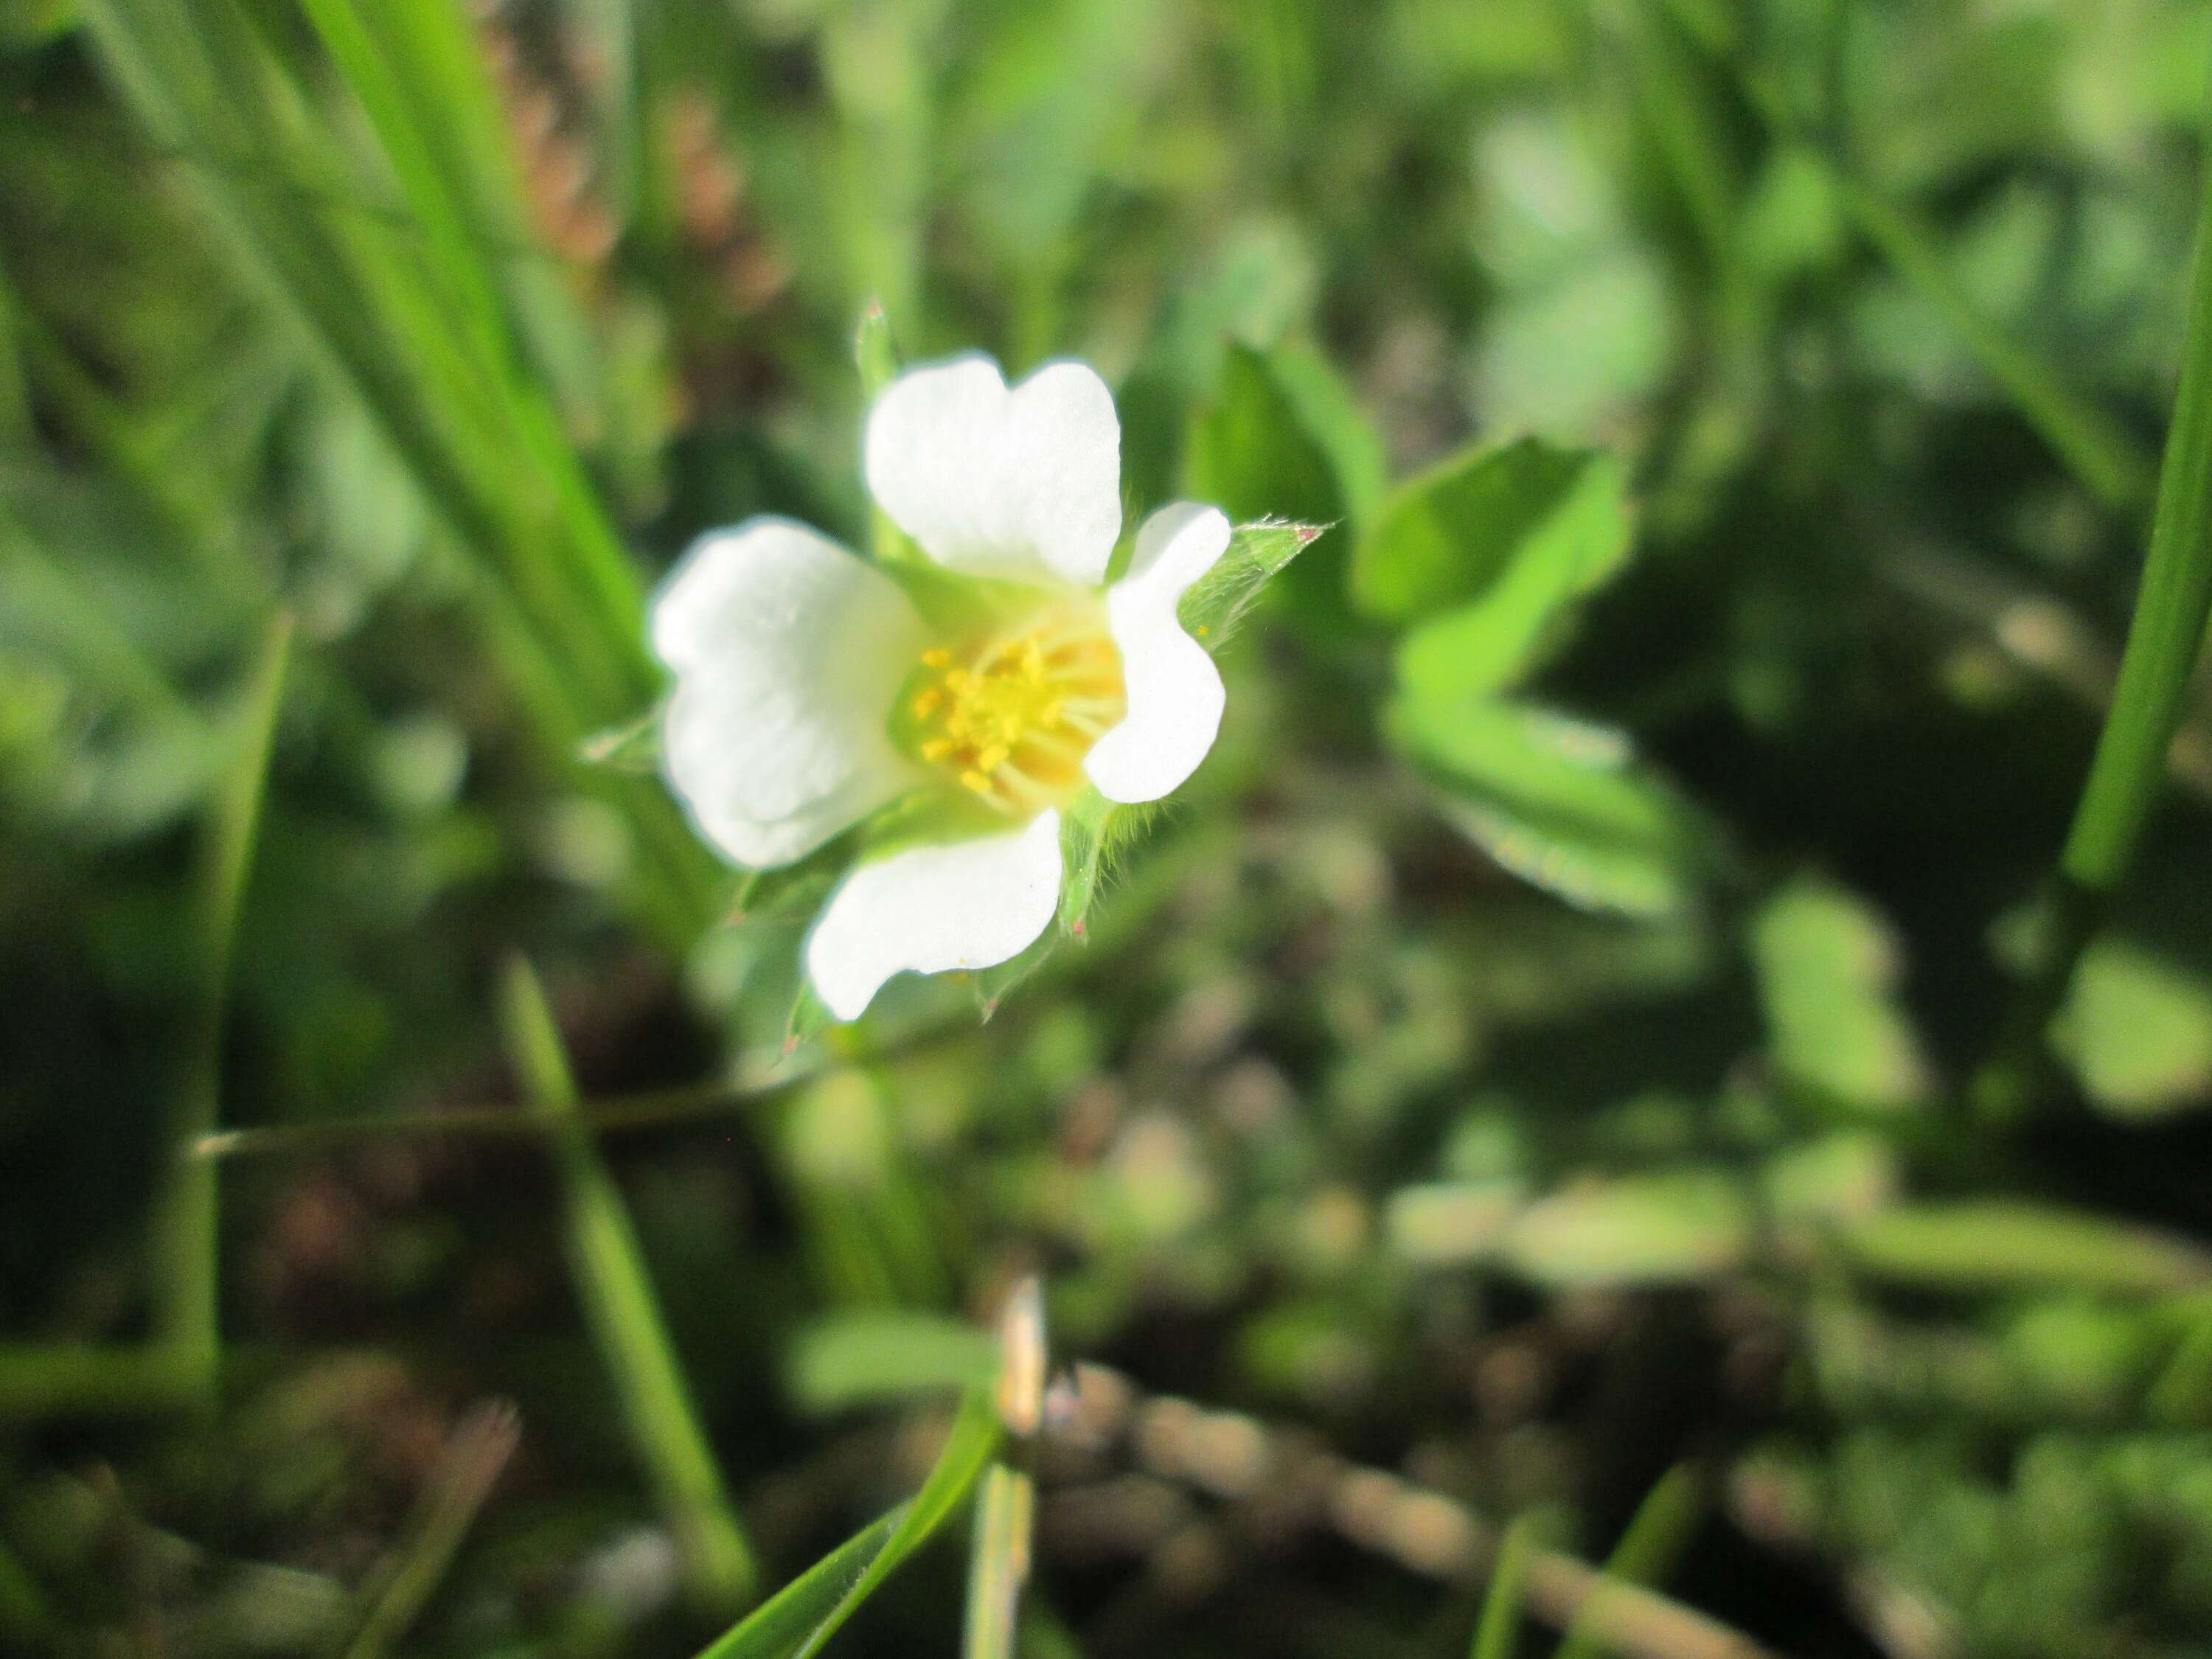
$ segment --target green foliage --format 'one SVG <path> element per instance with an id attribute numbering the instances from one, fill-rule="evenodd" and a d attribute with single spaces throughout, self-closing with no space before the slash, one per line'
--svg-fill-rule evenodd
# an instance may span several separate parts
<path id="1" fill-rule="evenodd" d="M 962 1388 L 989 1382 L 996 1371 L 996 1346 L 988 1334 L 947 1316 L 916 1310 L 845 1312 L 817 1322 L 798 1334 L 788 1364 L 787 1386 L 795 1401 L 805 1410 L 822 1414 L 939 1389 Z"/>
<path id="2" fill-rule="evenodd" d="M 1360 544 L 1352 572 L 1352 590 L 1363 610 L 1386 621 L 1418 622 L 1495 592 L 1516 568 L 1548 570 L 1553 585 L 1586 587 L 1601 580 L 1627 550 L 1626 522 L 1620 519 L 1620 481 L 1609 461 L 1594 453 L 1559 449 L 1534 438 L 1463 452 L 1400 487 L 1388 498 Z M 1607 533 L 1608 520 L 1620 522 L 1619 534 Z"/>
<path id="3" fill-rule="evenodd" d="M 1000 1428 L 988 1390 L 970 1390 L 927 1477 L 914 1498 L 870 1525 L 780 1591 L 750 1616 L 701 1651 L 698 1659 L 811 1659 L 902 1563 L 934 1534 L 969 1493 L 997 1447 Z"/>
<path id="4" fill-rule="evenodd" d="M 1350 580 L 1363 610 L 1409 625 L 1395 649 L 1400 691 L 1385 714 L 1388 736 L 1437 787 L 1441 813 L 1503 866 L 1578 905 L 1648 918 L 1680 912 L 1692 898 L 1708 838 L 1691 811 L 1658 778 L 1636 765 L 1620 735 L 1501 696 L 1541 665 L 1579 600 L 1613 575 L 1630 550 L 1630 526 L 1618 467 L 1608 457 L 1526 440 L 1466 453 L 1401 487 L 1386 501 L 1359 543 Z"/>
<path id="5" fill-rule="evenodd" d="M 2203 1285 L 2212 1274 L 2212 1253 L 2169 1234 L 2025 1200 L 1987 1200 L 1887 1208 L 1854 1222 L 1842 1232 L 1843 1244 L 1856 1265 L 1871 1274 L 1933 1288 L 1960 1290 L 2014 1286 L 2051 1286 L 2122 1292 L 2185 1290 Z"/>
<path id="6" fill-rule="evenodd" d="M 1647 918 L 1674 913 L 1690 902 L 1705 838 L 1690 810 L 1664 783 L 1634 765 L 1619 734 L 1520 703 L 1496 699 L 1460 708 L 1409 694 L 1391 706 L 1388 725 L 1392 738 L 1438 787 L 1438 811 L 1505 869 L 1582 906 Z"/>
<path id="7" fill-rule="evenodd" d="M 1832 885 L 1801 878 L 1776 893 L 1763 906 L 1748 934 L 1776 1066 L 1790 1079 L 1845 1106 L 1881 1113 L 1910 1107 L 1925 1100 L 1929 1083 L 1913 1028 L 1897 1002 L 1900 951 L 1893 930 L 1863 902 Z"/>
<path id="8" fill-rule="evenodd" d="M 2094 944 L 2085 953 L 2054 1027 L 2054 1041 L 2093 1102 L 2118 1117 L 2152 1119 L 2201 1103 L 2212 1091 L 2212 988 L 2203 976 L 2121 940 Z"/>
<path id="9" fill-rule="evenodd" d="M 2212 709 L 2187 671 L 2203 631 L 2203 324 L 2187 326 L 2209 17 L 2196 0 L 2038 6 L 1382 0 L 1370 6 L 569 0 L 425 11 L 352 0 L 25 0 L 0 18 L 0 1647 L 83 1651 L 695 1655 L 727 1620 L 682 1594 L 714 1509 L 795 1579 L 711 1652 L 976 1650 L 1410 1653 L 1470 1610 L 1422 1574 L 1467 1568 L 1516 1514 L 1479 1620 L 1486 1659 L 1571 1624 L 1572 1567 L 1528 1541 L 1620 1543 L 1634 1626 L 1728 1647 L 1675 1594 L 1790 1652 L 2178 1656 L 2212 1628 L 2212 1211 L 2197 1179 L 2212 1091 Z M 1182 617 L 1222 657 L 1228 715 L 1206 765 L 1158 811 L 1069 803 L 1060 925 L 987 974 L 894 983 L 865 1025 L 836 1030 L 799 971 L 805 931 L 851 861 L 946 830 L 907 811 L 776 872 L 720 871 L 658 780 L 643 599 L 667 558 L 705 530 L 777 512 L 878 552 L 925 608 L 961 603 L 866 501 L 854 445 L 865 399 L 904 361 L 980 347 L 1016 374 L 1073 355 L 1115 385 L 1127 523 L 1176 498 L 1219 502 L 1240 528 Z M 964 1317 L 1038 1270 L 1051 1304 L 1056 1419 L 1026 1464 L 977 1398 L 942 1446 L 947 1407 L 996 1358 Z M 509 951 L 544 963 L 567 1040 L 512 1007 L 538 1088 L 513 1106 L 485 986 Z M 989 1470 L 967 1582 L 939 1535 Z M 2075 822 L 2025 963 L 2005 947 Z M 279 710 L 265 629 L 296 618 Z"/>

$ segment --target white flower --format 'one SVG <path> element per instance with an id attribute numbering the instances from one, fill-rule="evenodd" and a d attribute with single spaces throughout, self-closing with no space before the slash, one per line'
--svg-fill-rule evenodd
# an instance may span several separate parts
<path id="1" fill-rule="evenodd" d="M 1103 586 L 1121 527 L 1118 423 L 1109 390 L 1086 365 L 1054 362 L 1010 390 L 993 361 L 971 355 L 904 374 L 878 398 L 866 422 L 865 474 L 878 504 L 939 567 L 971 580 L 927 620 L 896 580 L 808 528 L 782 519 L 758 518 L 700 538 L 665 584 L 653 605 L 652 644 L 676 677 L 661 745 L 665 774 L 703 836 L 737 864 L 763 868 L 793 862 L 870 813 L 922 790 L 954 808 L 947 834 L 857 866 L 835 890 L 805 945 L 805 968 L 820 999 L 839 1019 L 856 1018 L 895 973 L 988 967 L 1017 956 L 1051 924 L 1061 888 L 1060 809 L 1089 783 L 1112 802 L 1150 802 L 1180 786 L 1212 746 L 1224 691 L 1210 655 L 1178 623 L 1177 601 L 1228 547 L 1231 526 L 1219 509 L 1182 502 L 1155 512 L 1139 530 L 1125 575 Z"/>

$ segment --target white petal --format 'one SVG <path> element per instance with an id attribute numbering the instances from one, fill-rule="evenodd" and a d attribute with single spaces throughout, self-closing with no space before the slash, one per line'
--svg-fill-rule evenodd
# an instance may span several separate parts
<path id="1" fill-rule="evenodd" d="M 922 624 L 902 591 L 880 573 L 809 528 L 787 520 L 760 517 L 696 541 L 655 596 L 651 616 L 652 645 L 678 681 L 664 717 L 662 761 L 665 774 L 703 836 L 734 861 L 758 867 L 787 863 L 804 854 L 913 783 L 915 770 L 891 745 L 886 723 L 898 690 L 927 643 Z"/>
<path id="2" fill-rule="evenodd" d="M 1109 629 L 1121 657 L 1128 707 L 1124 720 L 1101 737 L 1085 758 L 1085 770 L 1103 795 L 1119 803 L 1157 800 L 1178 787 L 1194 771 L 1215 741 L 1225 701 L 1224 684 L 1211 655 L 1182 629 L 1176 610 L 1183 592 L 1210 569 L 1230 544 L 1231 523 L 1218 508 L 1183 501 L 1154 512 L 1139 530 L 1128 571 L 1106 594 Z"/>
<path id="3" fill-rule="evenodd" d="M 1032 580 L 1052 578 L 1091 586 L 1101 582 L 1120 531 L 1119 427 L 1109 391 L 1092 368 L 1074 361 L 1049 363 L 1010 391 L 990 358 L 971 355 L 908 372 L 879 395 L 868 417 L 865 444 L 867 486 L 883 509 L 935 560 L 947 566 L 985 574 Z"/>
<path id="4" fill-rule="evenodd" d="M 823 1001 L 841 1021 L 859 1018 L 884 982 L 904 969 L 928 973 L 993 966 L 1017 956 L 1045 930 L 1057 908 L 1061 877 L 1059 812 L 1048 809 L 1014 833 L 945 845 L 913 848 L 856 867 L 836 890 L 806 942 L 806 969 Z"/>

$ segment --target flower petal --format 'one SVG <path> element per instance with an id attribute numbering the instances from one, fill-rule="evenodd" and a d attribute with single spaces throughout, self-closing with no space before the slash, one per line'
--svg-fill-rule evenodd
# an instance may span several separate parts
<path id="1" fill-rule="evenodd" d="M 1014 833 L 950 844 L 913 848 L 856 867 L 836 890 L 806 941 L 806 971 L 823 1001 L 840 1020 L 857 1019 L 884 982 L 903 969 L 928 973 L 993 966 L 1016 956 L 1042 933 L 1056 912 L 1061 877 L 1059 812 L 1048 809 Z"/>
<path id="2" fill-rule="evenodd" d="M 927 643 L 922 624 L 900 588 L 871 567 L 805 526 L 776 518 L 757 518 L 699 538 L 654 598 L 651 618 L 652 646 L 678 678 L 663 720 L 662 769 L 702 835 L 732 860 L 761 868 L 793 861 L 911 785 L 915 770 L 891 745 L 886 723 L 899 688 Z"/>
<path id="3" fill-rule="evenodd" d="M 1163 507 L 1149 517 L 1139 532 L 1127 574 L 1107 592 L 1109 627 L 1122 659 L 1127 707 L 1124 720 L 1101 737 L 1085 758 L 1085 770 L 1103 795 L 1119 803 L 1157 800 L 1178 787 L 1194 772 L 1214 743 L 1225 702 L 1224 684 L 1210 653 L 1182 629 L 1176 612 L 1183 592 L 1209 570 L 1230 544 L 1231 525 L 1220 509 L 1183 501 Z"/>
<path id="4" fill-rule="evenodd" d="M 903 374 L 878 397 L 868 417 L 865 443 L 867 486 L 883 509 L 939 563 L 977 574 L 1024 580 L 1054 579 L 1091 586 L 1101 582 L 1120 530 L 1119 426 L 1109 391 L 1093 369 L 1075 361 L 1048 364 L 1009 391 L 992 359 L 972 354 Z"/>

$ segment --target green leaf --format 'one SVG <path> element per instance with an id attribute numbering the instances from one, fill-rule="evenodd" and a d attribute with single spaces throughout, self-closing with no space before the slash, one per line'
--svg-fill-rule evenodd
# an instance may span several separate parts
<path id="1" fill-rule="evenodd" d="M 588 1328 L 662 1510 L 681 1544 L 692 1596 L 703 1608 L 725 1609 L 749 1602 L 757 1590 L 758 1567 L 690 1395 L 689 1382 L 668 1331 L 634 1222 L 595 1141 L 579 1122 L 580 1099 L 573 1069 L 541 984 L 525 957 L 511 958 L 501 988 L 501 1014 L 511 1066 L 532 1109 L 548 1127 L 547 1145 L 561 1189 L 567 1251 Z"/>
<path id="2" fill-rule="evenodd" d="M 1279 346 L 1267 353 L 1232 343 L 1225 352 L 1217 392 L 1192 413 L 1184 450 L 1184 489 L 1193 498 L 1219 505 L 1237 520 L 1276 516 L 1328 524 L 1372 508 L 1380 490 L 1383 466 L 1379 441 L 1327 361 L 1309 349 Z"/>
<path id="3" fill-rule="evenodd" d="M 1962 1291 L 2063 1287 L 2110 1292 L 2160 1292 L 2201 1287 L 2212 1279 L 2212 1255 L 2179 1236 L 2027 1200 L 1994 1199 L 1896 1207 L 1877 1212 L 1844 1226 L 1838 1234 L 1847 1255 L 1863 1272 L 1928 1288 Z"/>
<path id="4" fill-rule="evenodd" d="M 1626 740 L 1612 732 L 1526 705 L 1496 701 L 1461 708 L 1402 695 L 1389 709 L 1386 722 L 1393 739 L 1437 788 L 1439 811 L 1504 868 L 1578 906 L 1642 917 L 1659 917 L 1683 909 L 1692 896 L 1697 867 L 1706 857 L 1696 817 L 1665 784 L 1635 769 Z"/>
<path id="5" fill-rule="evenodd" d="M 1527 470 L 1532 482 L 1510 501 L 1494 495 L 1486 519 L 1476 520 L 1455 544 L 1466 570 L 1479 570 L 1480 592 L 1474 599 L 1438 615 L 1424 605 L 1421 622 L 1401 639 L 1397 657 L 1398 679 L 1409 692 L 1435 700 L 1488 696 L 1509 688 L 1537 668 L 1562 631 L 1571 605 L 1611 578 L 1631 549 L 1631 527 L 1619 465 L 1609 457 L 1589 453 L 1569 468 L 1540 462 Z M 1441 520 L 1416 514 L 1402 522 L 1424 526 L 1406 544 L 1416 546 Z M 1433 595 L 1449 592 L 1439 569 Z"/>
<path id="6" fill-rule="evenodd" d="M 1888 924 L 1862 899 L 1828 884 L 1808 878 L 1794 881 L 1767 902 L 1751 925 L 1749 941 L 1777 1069 L 1794 1081 L 1850 1106 L 1886 1112 L 1924 1102 L 1929 1081 L 1913 1027 L 1896 1001 L 1901 953 Z"/>
<path id="7" fill-rule="evenodd" d="M 1756 1234 L 1751 1205 L 1737 1182 L 1719 1170 L 1691 1170 L 1567 1188 L 1529 1207 L 1515 1223 L 1505 1243 L 1505 1257 L 1518 1270 L 1540 1283 L 1559 1288 L 1691 1282 L 1735 1267 L 1747 1257 Z"/>
<path id="8" fill-rule="evenodd" d="M 1183 629 L 1210 651 L 1218 651 L 1266 584 L 1326 531 L 1326 525 L 1267 520 L 1236 526 L 1230 545 L 1211 569 L 1184 593 L 1178 608 L 1178 618 Z"/>
<path id="9" fill-rule="evenodd" d="M 988 1389 L 970 1389 L 943 1450 L 915 1498 L 863 1529 L 701 1653 L 697 1659 L 810 1659 L 890 1573 L 946 1520 L 967 1494 L 998 1447 L 1001 1429 Z"/>
<path id="10" fill-rule="evenodd" d="M 945 1388 L 964 1388 L 989 1382 L 995 1372 L 998 1348 L 992 1334 L 946 1315 L 924 1310 L 883 1309 L 831 1314 L 800 1331 L 788 1359 L 787 1387 L 796 1405 L 807 1413 L 828 1415 L 859 1404 L 878 1402 Z"/>
<path id="11" fill-rule="evenodd" d="M 1646 1495 L 1605 1564 L 1603 1578 L 1613 1583 L 1654 1585 L 1662 1582 L 1679 1562 L 1704 1516 L 1706 1500 L 1691 1466 L 1679 1463 L 1664 1474 Z M 1606 1638 L 1601 1608 L 1602 1595 L 1587 1599 L 1563 1636 L 1553 1659 L 1596 1659 L 1616 1650 Z"/>
<path id="12" fill-rule="evenodd" d="M 1512 1659 L 1520 1626 L 1526 1564 L 1530 1547 L 1530 1528 L 1526 1518 L 1517 1517 L 1506 1528 L 1500 1541 L 1470 1644 L 1470 1659 Z"/>
<path id="13" fill-rule="evenodd" d="M 1519 566 L 1532 563 L 1554 571 L 1549 587 L 1566 593 L 1583 591 L 1608 574 L 1627 550 L 1628 527 L 1618 465 L 1602 453 L 1559 448 L 1535 438 L 1468 448 L 1401 485 L 1381 506 L 1353 555 L 1352 597 L 1364 611 L 1383 621 L 1415 621 L 1492 593 Z"/>
<path id="14" fill-rule="evenodd" d="M 2073 978 L 2067 1001 L 2052 1025 L 2054 1047 L 2073 1068 L 2091 1101 L 2114 1116 L 2146 1121 L 2203 1104 L 2212 1088 L 2212 983 L 2171 961 L 2120 940 L 2104 940 L 2089 947 Z"/>

